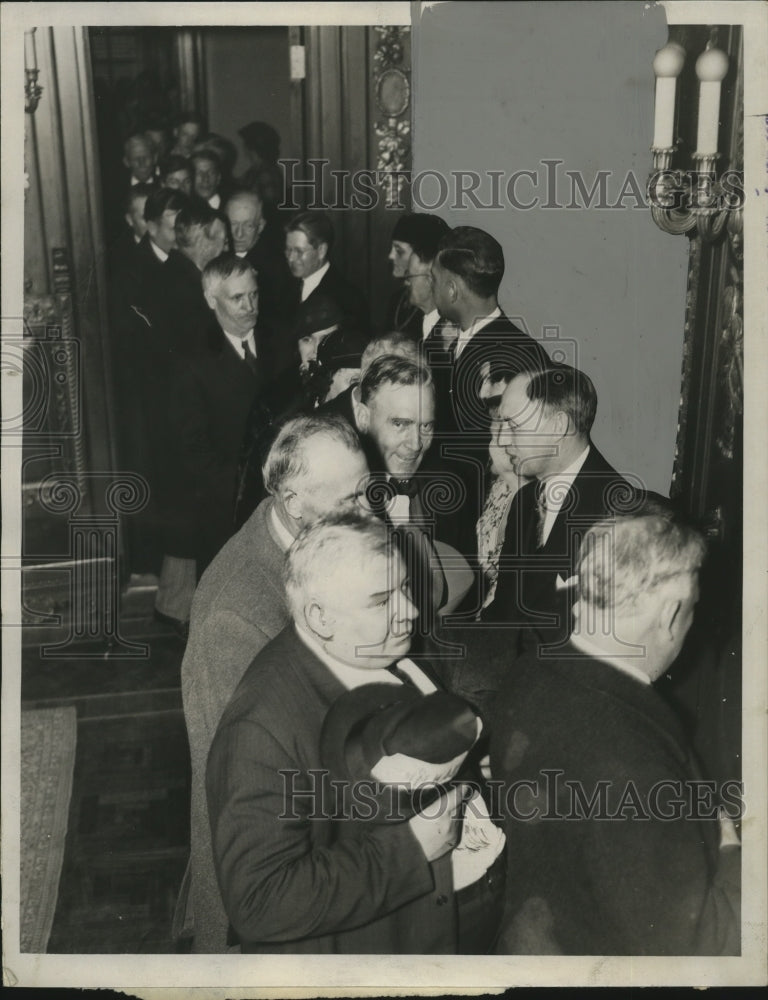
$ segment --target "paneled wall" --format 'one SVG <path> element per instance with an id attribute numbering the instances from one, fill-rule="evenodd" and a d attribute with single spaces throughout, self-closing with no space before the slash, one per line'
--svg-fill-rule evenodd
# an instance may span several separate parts
<path id="1" fill-rule="evenodd" d="M 207 106 L 210 129 L 235 143 L 239 154 L 235 169 L 236 175 L 245 171 L 249 164 L 237 131 L 244 125 L 255 120 L 266 121 L 281 134 L 281 151 L 283 156 L 295 156 L 297 151 L 292 148 L 288 32 L 288 27 L 261 27 L 257 28 L 210 28 L 203 31 L 206 70 Z"/>
<path id="2" fill-rule="evenodd" d="M 610 462 L 642 477 L 649 487 L 665 494 L 670 488 L 678 413 L 685 307 L 687 240 L 662 234 L 632 192 L 643 189 L 651 166 L 654 96 L 653 56 L 668 38 L 663 8 L 637 3 L 453 3 L 426 8 L 413 28 L 414 113 L 414 171 L 501 171 L 501 208 L 482 209 L 453 197 L 438 210 L 451 225 L 470 224 L 487 229 L 503 244 L 508 265 L 500 299 L 507 313 L 523 318 L 533 335 L 542 338 L 545 327 L 556 327 L 569 355 L 594 379 L 600 399 L 593 437 Z M 599 171 L 607 171 L 605 203 L 616 203 L 630 173 L 626 207 L 583 209 Z M 580 173 L 588 196 L 573 198 L 567 170 Z M 437 198 L 436 181 L 413 193 L 431 205 Z M 476 191 L 481 204 L 493 204 L 490 178 Z M 505 197 L 505 184 L 516 171 L 526 171 L 512 187 L 517 206 Z"/>

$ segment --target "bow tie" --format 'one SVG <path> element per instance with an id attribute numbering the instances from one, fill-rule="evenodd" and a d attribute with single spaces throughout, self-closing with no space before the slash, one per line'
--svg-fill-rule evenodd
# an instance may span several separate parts
<path id="1" fill-rule="evenodd" d="M 399 495 L 405 495 L 412 498 L 418 494 L 418 484 L 415 478 L 401 479 L 391 478 L 390 483 L 395 490 L 395 493 Z"/>

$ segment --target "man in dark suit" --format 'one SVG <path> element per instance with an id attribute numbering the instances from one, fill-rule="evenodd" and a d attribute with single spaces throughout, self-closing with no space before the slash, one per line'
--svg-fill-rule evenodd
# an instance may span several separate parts
<path id="1" fill-rule="evenodd" d="M 206 265 L 226 249 L 228 240 L 225 217 L 196 199 L 178 214 L 175 223 L 176 249 L 171 251 L 163 273 L 163 284 L 159 320 L 169 349 L 175 353 L 188 354 L 204 349 L 212 330 L 215 337 L 215 324 L 202 290 L 202 273 Z"/>
<path id="2" fill-rule="evenodd" d="M 508 673 L 495 704 L 491 749 L 492 774 L 501 783 L 499 800 L 505 813 L 509 870 L 506 905 L 498 952 L 511 954 L 628 955 L 739 955 L 739 841 L 732 820 L 739 818 L 739 793 L 705 786 L 679 721 L 652 685 L 675 661 L 691 623 L 698 594 L 698 571 L 706 550 L 701 536 L 668 516 L 640 514 L 597 523 L 586 533 L 579 558 L 575 630 L 564 647 L 519 659 Z M 727 805 L 731 813 L 718 816 L 718 805 Z"/>
<path id="3" fill-rule="evenodd" d="M 220 161 L 216 153 L 209 149 L 201 148 L 193 152 L 190 158 L 193 174 L 193 193 L 213 209 L 217 211 L 223 208 L 228 192 L 222 191 L 222 170 Z"/>
<path id="4" fill-rule="evenodd" d="M 123 218 L 125 225 L 117 236 L 109 243 L 107 263 L 111 280 L 131 264 L 137 246 L 146 232 L 146 222 L 144 218 L 144 209 L 148 196 L 154 189 L 152 185 L 138 184 L 128 190 L 123 203 Z M 110 284 L 110 294 L 113 289 Z"/>
<path id="5" fill-rule="evenodd" d="M 458 335 L 451 347 L 448 361 L 450 366 L 450 397 L 440 417 L 439 429 L 478 434 L 487 447 L 490 422 L 490 415 L 481 403 L 483 386 L 501 369 L 509 375 L 542 367 L 549 360 L 541 345 L 510 321 L 498 305 L 498 291 L 506 268 L 501 245 L 488 232 L 472 227 L 457 227 L 442 239 L 431 267 L 435 305 L 444 319 L 458 327 Z"/>
<path id="6" fill-rule="evenodd" d="M 443 544 L 441 529 L 446 520 L 460 516 L 461 487 L 441 469 L 424 469 L 424 463 L 433 441 L 435 418 L 434 386 L 427 368 L 404 357 L 383 354 L 370 364 L 351 396 L 355 423 L 364 440 L 373 476 L 369 493 L 373 508 L 391 524 L 411 573 L 414 596 L 420 615 L 420 639 L 430 635 L 437 613 L 455 608 L 472 585 L 472 573 L 458 554 Z"/>
<path id="7" fill-rule="evenodd" d="M 240 531 L 227 542 L 204 573 L 193 600 L 189 639 L 181 668 L 183 705 L 191 756 L 191 802 L 190 863 L 177 907 L 176 937 L 194 936 L 193 950 L 198 953 L 224 953 L 228 926 L 214 872 L 205 788 L 205 769 L 210 747 L 224 709 L 252 659 L 290 622 L 282 575 L 285 554 L 300 530 L 327 514 L 353 505 L 366 485 L 368 470 L 356 432 L 339 417 L 302 416 L 287 422 L 279 432 L 264 462 L 264 477 L 268 494 Z"/>
<path id="8" fill-rule="evenodd" d="M 121 268 L 115 272 L 111 288 L 118 307 L 135 305 L 143 310 L 151 320 L 157 314 L 157 298 L 163 295 L 163 279 L 166 273 L 164 266 L 172 250 L 176 248 L 175 222 L 180 211 L 189 206 L 189 202 L 182 192 L 164 188 L 151 188 L 144 200 L 143 212 L 145 231 L 132 253 L 126 257 Z"/>
<path id="9" fill-rule="evenodd" d="M 370 683 L 412 683 L 425 693 L 437 688 L 423 669 L 406 658 L 416 611 L 408 596 L 405 569 L 384 525 L 374 517 L 349 514 L 322 519 L 299 536 L 290 551 L 286 569 L 286 591 L 293 623 L 261 651 L 246 672 L 220 722 L 208 759 L 207 788 L 214 858 L 224 906 L 243 952 L 332 953 L 377 953 L 392 937 L 386 926 L 396 921 L 400 937 L 412 953 L 451 953 L 457 949 L 457 905 L 452 882 L 450 853 L 457 841 L 456 788 L 447 794 L 442 807 L 401 822 L 371 823 L 358 838 L 339 837 L 340 825 L 354 821 L 326 795 L 332 792 L 322 771 L 321 734 L 326 712 L 345 691 Z M 397 663 L 399 677 L 388 670 Z"/>
<path id="10" fill-rule="evenodd" d="M 160 495 L 170 445 L 164 435 L 169 352 L 159 319 L 166 264 L 170 252 L 175 246 L 175 218 L 189 202 L 181 192 L 137 185 L 132 191 L 149 190 L 142 202 L 146 230 L 141 240 L 131 248 L 113 274 L 110 283 L 110 312 L 116 391 L 121 413 L 127 417 L 119 423 L 121 459 L 130 468 L 145 477 L 150 486 L 150 501 L 138 517 L 132 520 L 127 531 L 130 564 L 133 571 L 157 571 L 162 557 L 158 535 L 160 526 L 157 500 Z"/>
<path id="11" fill-rule="evenodd" d="M 329 256 L 334 242 L 334 231 L 332 222 L 326 213 L 318 211 L 305 211 L 294 216 L 286 226 L 285 254 L 289 268 L 295 280 L 292 292 L 292 322 L 294 330 L 300 325 L 302 315 L 311 304 L 314 297 L 320 296 L 331 299 L 337 303 L 343 318 L 342 324 L 353 329 L 364 331 L 368 329 L 368 308 L 364 298 L 330 262 Z"/>
<path id="12" fill-rule="evenodd" d="M 227 201 L 224 210 L 229 222 L 234 252 L 239 256 L 247 258 L 258 275 L 260 294 L 260 314 L 264 322 L 274 327 L 285 318 L 288 311 L 293 282 L 284 254 L 285 236 L 280 226 L 273 220 L 268 220 L 264 215 L 264 205 L 261 196 L 253 190 L 236 191 Z"/>
<path id="13" fill-rule="evenodd" d="M 231 254 L 223 254 L 207 264 L 202 275 L 202 288 L 205 299 L 217 322 L 203 350 L 177 358 L 169 401 L 172 431 L 177 442 L 179 473 L 172 503 L 178 543 L 196 561 L 198 577 L 234 530 L 234 502 L 238 458 L 246 421 L 254 399 L 269 383 L 271 373 L 269 359 L 264 353 L 257 323 L 257 281 L 249 263 Z"/>
<path id="14" fill-rule="evenodd" d="M 467 495 L 463 532 L 456 540 L 459 549 L 472 561 L 476 556 L 475 526 L 483 508 L 491 419 L 483 398 L 488 383 L 503 377 L 510 378 L 520 372 L 540 368 L 549 359 L 540 344 L 510 321 L 498 305 L 498 292 L 505 270 L 504 254 L 500 245 L 488 232 L 472 227 L 457 227 L 442 239 L 431 268 L 434 302 L 444 320 L 458 328 L 458 335 L 447 345 L 434 335 L 426 345 L 427 364 L 432 368 L 438 390 L 437 450 L 464 483 Z"/>
<path id="15" fill-rule="evenodd" d="M 482 615 L 485 620 L 533 630 L 539 641 L 562 642 L 570 632 L 569 619 L 579 539 L 593 523 L 613 513 L 630 512 L 639 503 L 639 492 L 607 462 L 591 441 L 590 434 L 597 407 L 597 395 L 589 377 L 568 365 L 551 365 L 542 372 L 515 376 L 504 391 L 499 408 L 500 438 L 513 471 L 531 479 L 513 498 L 501 555 L 496 597 Z M 520 638 L 530 642 L 534 637 L 528 633 Z"/>
<path id="16" fill-rule="evenodd" d="M 192 167 L 188 159 L 175 154 L 171 154 L 159 162 L 160 180 L 162 186 L 180 191 L 189 197 L 193 195 L 193 176 Z"/>

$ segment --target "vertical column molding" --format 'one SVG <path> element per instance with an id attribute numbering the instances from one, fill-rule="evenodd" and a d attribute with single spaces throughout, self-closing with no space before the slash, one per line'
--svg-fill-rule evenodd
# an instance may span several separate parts
<path id="1" fill-rule="evenodd" d="M 176 49 L 179 84 L 179 96 L 182 110 L 197 110 L 207 117 L 208 111 L 207 88 L 205 60 L 204 39 L 201 30 L 180 28 L 177 33 L 176 42 Z"/>

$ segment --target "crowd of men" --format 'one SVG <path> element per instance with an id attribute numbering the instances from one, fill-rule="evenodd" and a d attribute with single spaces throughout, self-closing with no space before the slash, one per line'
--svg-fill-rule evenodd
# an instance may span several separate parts
<path id="1" fill-rule="evenodd" d="M 130 543 L 134 565 L 158 569 L 157 615 L 185 638 L 182 689 L 192 764 L 191 857 L 177 905 L 175 934 L 198 952 L 617 954 L 738 954 L 739 857 L 735 803 L 719 790 L 702 811 L 700 770 L 676 716 L 652 685 L 675 661 L 692 622 L 705 546 L 699 534 L 632 474 L 615 470 L 591 440 L 598 396 L 587 373 L 551 358 L 540 342 L 511 322 L 497 300 L 505 268 L 503 248 L 488 232 L 425 214 L 405 214 L 393 228 L 390 259 L 397 288 L 386 316 L 371 317 L 365 297 L 334 262 L 334 223 L 328 213 L 307 210 L 283 219 L 273 172 L 278 150 L 273 130 L 256 122 L 242 131 L 254 150 L 250 171 L 236 182 L 198 115 L 183 115 L 158 162 L 163 137 L 141 134 L 126 141 L 123 227 L 111 256 L 111 306 L 125 463 L 145 475 L 153 498 Z"/>

